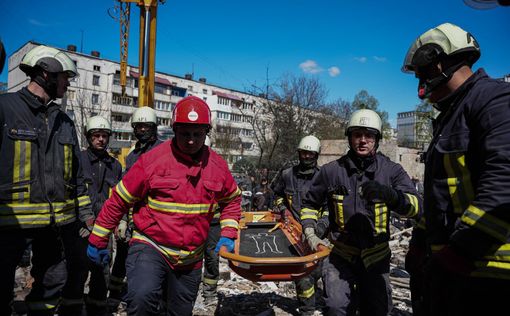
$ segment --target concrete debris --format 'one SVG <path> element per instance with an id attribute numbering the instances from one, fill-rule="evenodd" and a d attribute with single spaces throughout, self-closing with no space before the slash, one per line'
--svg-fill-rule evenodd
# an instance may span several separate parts
<path id="1" fill-rule="evenodd" d="M 218 284 L 218 299 L 205 301 L 201 293 L 202 289 L 200 286 L 199 295 L 194 305 L 193 315 L 202 316 L 222 315 L 226 316 L 235 315 L 265 316 L 272 315 L 280 316 L 291 315 L 299 315 L 294 284 L 290 282 L 250 282 L 231 271 L 226 260 L 220 259 L 220 280 Z M 404 262 L 411 235 L 411 230 L 406 223 L 393 220 L 390 226 L 391 237 L 390 244 L 392 252 L 390 278 L 394 307 L 391 315 L 396 316 L 412 315 L 411 298 L 409 287 L 409 274 L 404 269 Z M 16 302 L 15 306 L 19 306 L 24 297 L 29 292 L 32 281 L 29 272 L 29 268 L 18 268 L 16 272 Z M 119 309 L 118 313 L 111 315 L 126 316 L 125 309 Z M 320 293 L 322 293 L 322 281 L 318 285 Z M 317 310 L 314 315 L 318 316 L 322 315 L 321 311 Z M 324 304 L 323 300 L 318 304 L 320 309 Z M 22 312 L 14 315 L 22 315 Z"/>

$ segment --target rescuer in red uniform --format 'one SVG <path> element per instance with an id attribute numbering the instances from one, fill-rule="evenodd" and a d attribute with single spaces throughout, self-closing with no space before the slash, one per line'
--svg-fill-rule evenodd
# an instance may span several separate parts
<path id="1" fill-rule="evenodd" d="M 128 285 L 127 310 L 129 315 L 153 315 L 158 313 L 159 302 L 162 298 L 164 280 L 168 283 L 170 315 L 191 315 L 201 279 L 201 267 L 210 223 L 218 206 L 221 213 L 220 218 L 221 236 L 216 247 L 226 246 L 227 250 L 232 251 L 237 233 L 241 210 L 240 205 L 241 199 L 240 192 L 224 160 L 204 144 L 207 134 L 211 128 L 211 118 L 209 106 L 201 99 L 190 95 L 177 103 L 173 115 L 173 126 L 175 137 L 140 157 L 112 192 L 112 196 L 106 201 L 95 223 L 93 231 L 89 239 L 88 256 L 97 264 L 108 262 L 107 239 L 125 214 L 133 207 L 134 228 L 126 264 Z"/>

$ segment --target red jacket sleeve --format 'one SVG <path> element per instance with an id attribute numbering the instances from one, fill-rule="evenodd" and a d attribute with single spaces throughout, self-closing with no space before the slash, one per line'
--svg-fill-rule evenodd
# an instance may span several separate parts
<path id="1" fill-rule="evenodd" d="M 226 165 L 223 171 L 227 173 L 225 180 L 224 186 L 218 198 L 218 202 L 221 214 L 220 216 L 221 236 L 236 239 L 239 227 L 239 222 L 241 214 L 241 192 Z"/>
<path id="2" fill-rule="evenodd" d="M 93 230 L 89 238 L 89 243 L 102 250 L 107 247 L 109 236 L 117 226 L 122 218 L 136 202 L 141 200 L 147 193 L 148 185 L 146 181 L 147 177 L 144 172 L 143 159 L 139 159 L 132 167 L 115 187 L 112 191 L 112 195 L 104 204 L 95 222 Z"/>

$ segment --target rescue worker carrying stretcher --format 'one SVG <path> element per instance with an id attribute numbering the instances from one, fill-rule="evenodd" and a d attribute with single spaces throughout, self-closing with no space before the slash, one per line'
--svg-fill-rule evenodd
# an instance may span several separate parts
<path id="1" fill-rule="evenodd" d="M 425 236 L 428 258 L 424 268 L 425 274 L 424 313 L 430 315 L 508 315 L 508 300 L 510 293 L 510 84 L 490 78 L 482 68 L 473 73 L 472 66 L 480 57 L 480 46 L 472 35 L 456 25 L 445 23 L 425 32 L 416 39 L 408 50 L 402 71 L 414 74 L 419 80 L 418 93 L 420 98 L 427 99 L 440 113 L 436 120 L 432 139 L 425 158 L 424 199 Z M 424 264 L 416 259 L 413 264 Z"/>
<path id="2" fill-rule="evenodd" d="M 65 258 L 70 256 L 69 251 L 80 237 L 79 232 L 80 228 L 91 229 L 94 217 L 90 207 L 90 200 L 85 186 L 80 163 L 80 150 L 74 123 L 53 100 L 63 97 L 69 85 L 69 80 L 78 75 L 75 63 L 63 51 L 41 45 L 33 48 L 23 57 L 19 68 L 31 78 L 28 86 L 14 93 L 0 95 L 0 157 L 2 164 L 0 171 L 0 252 L 2 256 L 0 263 L 0 315 L 10 315 L 16 266 L 20 260 L 26 248 L 31 244 L 33 253 L 31 274 L 34 279 L 31 291 L 25 299 L 28 309 L 28 315 L 52 315 L 59 301 L 62 289 L 66 280 L 66 263 Z M 75 266 L 69 262 L 69 283 L 76 277 Z"/>
<path id="3" fill-rule="evenodd" d="M 316 250 L 319 244 L 329 246 L 331 242 L 333 246 L 331 255 L 323 261 L 323 277 L 326 307 L 326 315 L 356 315 L 358 308 L 360 315 L 378 316 L 388 315 L 392 308 L 391 290 L 389 282 L 389 266 L 391 254 L 388 242 L 389 238 L 390 211 L 405 216 L 411 217 L 418 214 L 421 202 L 410 178 L 402 167 L 377 151 L 382 134 L 382 124 L 379 115 L 372 110 L 362 109 L 353 113 L 346 129 L 350 150 L 346 155 L 321 167 L 320 171 L 314 178 L 304 201 L 301 216 L 306 238 L 312 249 Z M 329 207 L 329 232 L 328 239 L 322 239 L 317 236 L 315 227 L 318 219 L 319 210 L 326 201 Z"/>
<path id="4" fill-rule="evenodd" d="M 127 304 L 128 315 L 155 315 L 163 292 L 162 286 L 165 280 L 168 284 L 170 315 L 191 315 L 201 279 L 201 270 L 207 235 L 216 207 L 220 208 L 220 218 L 221 234 L 216 250 L 223 246 L 232 252 L 239 225 L 241 195 L 224 159 L 204 145 L 206 136 L 211 127 L 211 114 L 208 105 L 200 98 L 189 96 L 178 102 L 174 110 L 172 126 L 176 136 L 141 156 L 115 188 L 111 197 L 107 200 L 96 221 L 89 241 L 88 256 L 99 265 L 108 261 L 108 238 L 124 215 L 133 207 L 134 232 L 131 240 L 126 264 L 128 285 Z"/>
<path id="5" fill-rule="evenodd" d="M 302 137 L 297 148 L 299 159 L 299 164 L 282 171 L 273 188 L 275 196 L 275 208 L 277 212 L 283 215 L 288 208 L 292 215 L 299 223 L 301 219 L 300 213 L 302 202 L 312 182 L 314 176 L 321 169 L 317 166 L 317 162 L 321 148 L 320 140 L 312 135 Z M 300 315 L 313 315 L 318 298 L 316 294 L 316 283 L 321 275 L 321 264 L 309 275 L 295 281 L 297 296 L 299 304 L 299 311 Z M 316 228 L 317 235 L 323 238 L 329 225 L 327 207 L 320 209 L 320 214 Z"/>

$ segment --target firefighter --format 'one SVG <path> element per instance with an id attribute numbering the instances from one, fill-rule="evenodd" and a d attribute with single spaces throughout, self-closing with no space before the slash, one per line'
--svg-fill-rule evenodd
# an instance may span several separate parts
<path id="1" fill-rule="evenodd" d="M 221 215 L 217 207 L 211 222 L 206 242 L 204 257 L 204 270 L 202 282 L 203 287 L 202 290 L 202 295 L 204 299 L 204 305 L 208 306 L 217 305 L 217 286 L 219 279 L 219 256 L 215 249 L 221 234 L 221 229 L 219 220 Z M 206 136 L 205 145 L 211 148 L 211 141 L 208 135 Z"/>
<path id="2" fill-rule="evenodd" d="M 395 212 L 403 216 L 411 217 L 418 214 L 421 202 L 410 178 L 401 166 L 377 151 L 382 134 L 382 126 L 380 116 L 372 110 L 362 109 L 353 113 L 346 128 L 350 149 L 346 155 L 321 167 L 319 173 L 315 176 L 304 200 L 301 215 L 306 238 L 312 249 L 316 250 L 321 244 L 327 246 L 331 242 L 333 246 L 331 255 L 323 261 L 323 277 L 327 315 L 355 315 L 358 308 L 360 315 L 387 315 L 392 309 L 391 289 L 389 282 L 389 271 L 391 254 L 388 241 L 390 212 Z M 329 208 L 329 240 L 318 237 L 315 227 L 318 217 L 318 211 L 327 200 Z"/>
<path id="3" fill-rule="evenodd" d="M 52 315 L 60 298 L 61 291 L 66 281 L 66 266 L 65 257 L 70 256 L 69 251 L 79 237 L 79 228 L 92 229 L 93 216 L 80 164 L 80 151 L 74 123 L 53 100 L 64 97 L 70 80 L 78 75 L 76 66 L 69 56 L 59 50 L 41 45 L 30 50 L 22 59 L 19 68 L 31 78 L 28 86 L 14 93 L 8 93 L 0 96 L 0 156 L 3 166 L 0 170 L 0 252 L 2 256 L 0 263 L 0 315 L 10 315 L 16 265 L 20 260 L 27 246 L 32 245 L 32 267 L 31 271 L 34 281 L 31 291 L 25 299 L 29 315 Z M 69 280 L 76 277 L 69 272 Z"/>
<path id="4" fill-rule="evenodd" d="M 81 153 L 82 165 L 84 177 L 92 204 L 92 209 L 96 218 L 111 189 L 120 181 L 122 174 L 122 167 L 119 162 L 108 153 L 107 149 L 111 132 L 110 122 L 101 116 L 93 116 L 87 122 L 85 132 L 89 147 Z M 62 304 L 59 310 L 59 315 L 80 315 L 83 303 L 83 294 L 86 281 L 90 270 L 89 291 L 85 301 L 88 315 L 104 315 L 107 311 L 106 299 L 108 291 L 107 284 L 109 272 L 109 265 L 104 269 L 94 264 L 90 264 L 86 254 L 88 242 L 89 231 L 83 229 L 81 238 L 72 250 L 76 253 L 72 258 L 80 261 L 84 267 L 78 272 L 81 277 L 78 283 L 72 284 L 68 282 L 64 288 Z"/>
<path id="5" fill-rule="evenodd" d="M 287 208 L 297 221 L 301 221 L 300 213 L 302 202 L 306 194 L 314 176 L 320 169 L 317 165 L 317 161 L 319 156 L 321 147 L 320 140 L 314 136 L 310 135 L 302 138 L 299 143 L 297 150 L 299 158 L 299 164 L 282 171 L 281 175 L 275 183 L 273 190 L 275 194 L 275 207 L 277 212 L 284 215 Z M 299 309 L 300 315 L 313 315 L 315 310 L 316 300 L 316 287 L 315 285 L 321 274 L 321 268 L 316 268 L 311 274 L 307 276 L 295 281 L 296 290 L 299 304 Z M 323 210 L 317 224 L 317 231 L 318 236 L 324 237 L 328 224 L 328 212 Z"/>
<path id="6" fill-rule="evenodd" d="M 163 142 L 158 139 L 157 128 L 157 118 L 156 113 L 151 107 L 140 107 L 134 111 L 131 120 L 131 125 L 137 141 L 126 158 L 126 168 L 125 173 L 131 168 L 141 155 L 149 151 Z M 116 311 L 116 308 L 120 302 L 125 291 L 125 282 L 126 270 L 125 265 L 128 252 L 128 244 L 131 230 L 129 226 L 127 214 L 120 222 L 115 232 L 116 246 L 116 251 L 115 258 L 110 277 L 110 281 L 109 288 L 110 292 L 109 296 L 110 300 L 111 308 Z"/>
<path id="7" fill-rule="evenodd" d="M 111 196 L 105 203 L 95 223 L 93 231 L 89 239 L 88 256 L 99 265 L 108 261 L 108 237 L 132 206 L 134 229 L 130 242 L 129 252 L 126 264 L 128 288 L 127 299 L 127 312 L 131 315 L 155 315 L 163 292 L 162 284 L 167 281 L 169 299 L 167 303 L 170 315 L 191 315 L 201 279 L 201 270 L 209 226 L 216 208 L 220 208 L 221 236 L 216 247 L 216 252 L 223 246 L 232 252 L 239 225 L 241 195 L 224 159 L 204 145 L 206 136 L 211 128 L 210 108 L 202 99 L 192 96 L 180 100 L 174 109 L 172 126 L 176 136 L 141 156 L 114 189 Z"/>
<path id="8" fill-rule="evenodd" d="M 418 97 L 429 100 L 440 113 L 436 120 L 432 139 L 425 158 L 424 202 L 425 231 L 427 247 L 430 257 L 425 268 L 429 315 L 495 315 L 505 313 L 510 292 L 510 218 L 508 209 L 510 205 L 510 98 L 510 84 L 490 78 L 483 69 L 472 71 L 472 66 L 480 58 L 480 47 L 472 34 L 451 23 L 444 23 L 420 35 L 407 52 L 402 71 L 414 74 L 418 81 Z"/>

